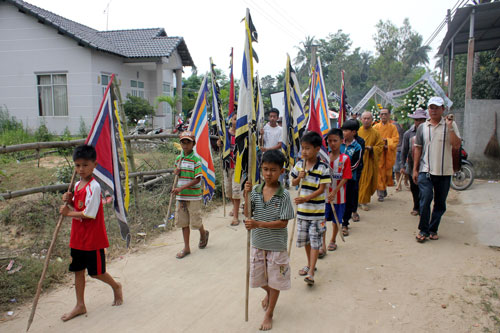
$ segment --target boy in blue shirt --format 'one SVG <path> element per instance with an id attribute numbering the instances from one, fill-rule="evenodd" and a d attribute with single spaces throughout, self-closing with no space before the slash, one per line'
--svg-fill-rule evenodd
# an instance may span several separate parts
<path id="1" fill-rule="evenodd" d="M 346 189 L 346 207 L 343 218 L 342 225 L 342 231 L 344 236 L 348 236 L 349 234 L 348 228 L 350 220 L 353 214 L 357 210 L 358 200 L 359 186 L 360 170 L 362 162 L 362 158 L 363 150 L 360 144 L 356 141 L 355 137 L 359 128 L 359 123 L 355 120 L 347 120 L 341 127 L 345 141 L 341 144 L 340 151 L 350 157 L 351 165 L 352 179 L 347 180 Z"/>

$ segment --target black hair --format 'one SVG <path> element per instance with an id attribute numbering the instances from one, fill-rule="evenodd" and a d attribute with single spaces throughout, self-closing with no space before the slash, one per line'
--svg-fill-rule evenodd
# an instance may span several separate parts
<path id="1" fill-rule="evenodd" d="M 302 142 L 308 143 L 312 145 L 314 147 L 321 147 L 322 143 L 322 138 L 318 133 L 313 131 L 309 131 L 302 136 L 301 141 Z"/>
<path id="2" fill-rule="evenodd" d="M 327 140 L 330 135 L 335 135 L 339 137 L 341 139 L 343 139 L 343 133 L 341 129 L 337 128 L 332 128 L 327 134 L 325 138 Z"/>
<path id="3" fill-rule="evenodd" d="M 358 121 L 354 120 L 351 119 L 344 122 L 341 128 L 343 130 L 348 130 L 355 131 L 359 130 L 359 125 Z"/>
<path id="4" fill-rule="evenodd" d="M 272 108 L 268 113 L 269 116 L 271 113 L 276 113 L 279 118 L 279 116 L 280 113 L 278 109 L 274 108 Z"/>
<path id="5" fill-rule="evenodd" d="M 268 150 L 263 154 L 261 164 L 266 163 L 270 163 L 278 165 L 282 169 L 286 160 L 284 154 L 279 150 Z"/>
<path id="6" fill-rule="evenodd" d="M 80 145 L 75 148 L 73 152 L 73 161 L 76 161 L 77 159 L 81 159 L 93 161 L 96 161 L 97 157 L 96 149 L 92 146 L 86 145 Z"/>

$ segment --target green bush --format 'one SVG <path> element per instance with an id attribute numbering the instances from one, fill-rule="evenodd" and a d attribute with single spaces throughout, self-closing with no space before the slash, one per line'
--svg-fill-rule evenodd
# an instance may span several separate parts
<path id="1" fill-rule="evenodd" d="M 4 133 L 10 131 L 16 131 L 23 130 L 23 126 L 21 122 L 16 119 L 15 117 L 11 117 L 8 110 L 5 106 L 0 106 L 0 133 Z"/>
<path id="2" fill-rule="evenodd" d="M 80 117 L 79 135 L 80 136 L 83 138 L 86 138 L 89 132 L 89 130 L 86 125 L 85 120 L 84 122 L 83 117 Z"/>
<path id="3" fill-rule="evenodd" d="M 54 139 L 54 135 L 49 131 L 45 123 L 42 123 L 39 127 L 34 133 L 36 141 L 40 142 L 44 142 L 51 141 Z"/>
<path id="4" fill-rule="evenodd" d="M 68 183 L 72 180 L 71 179 L 73 172 L 73 166 L 69 165 L 64 165 L 62 166 L 57 168 L 55 175 L 58 181 L 62 183 Z"/>

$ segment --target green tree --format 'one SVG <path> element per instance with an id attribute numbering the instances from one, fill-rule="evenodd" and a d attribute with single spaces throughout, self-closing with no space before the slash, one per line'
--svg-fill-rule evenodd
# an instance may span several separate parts
<path id="1" fill-rule="evenodd" d="M 137 121 L 143 118 L 148 115 L 153 116 L 155 113 L 154 109 L 147 100 L 141 97 L 133 96 L 129 94 L 125 103 L 124 104 L 124 111 L 128 121 L 129 125 L 133 125 L 137 123 Z"/>

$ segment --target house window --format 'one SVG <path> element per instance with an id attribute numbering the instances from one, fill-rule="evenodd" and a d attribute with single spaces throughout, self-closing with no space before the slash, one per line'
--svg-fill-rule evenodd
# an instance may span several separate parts
<path id="1" fill-rule="evenodd" d="M 66 74 L 41 74 L 37 76 L 37 83 L 39 107 L 39 116 L 67 116 L 68 114 L 67 80 Z"/>
<path id="2" fill-rule="evenodd" d="M 144 82 L 142 81 L 135 80 L 131 80 L 131 92 L 132 96 L 140 97 L 144 98 L 145 94 L 144 93 Z"/>
<path id="3" fill-rule="evenodd" d="M 107 87 L 110 81 L 111 77 L 111 75 L 107 74 L 101 74 L 101 78 L 102 94 L 104 96 Z"/>

